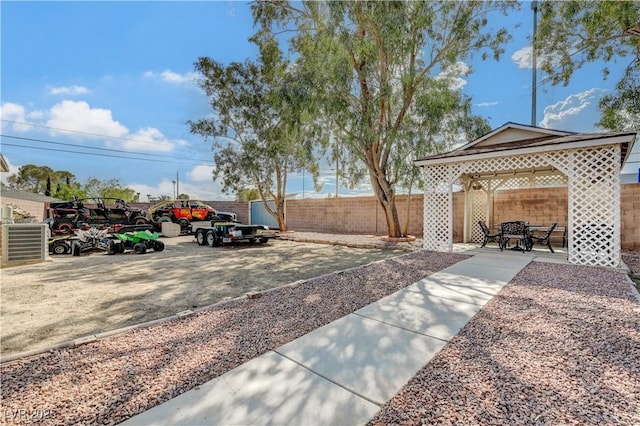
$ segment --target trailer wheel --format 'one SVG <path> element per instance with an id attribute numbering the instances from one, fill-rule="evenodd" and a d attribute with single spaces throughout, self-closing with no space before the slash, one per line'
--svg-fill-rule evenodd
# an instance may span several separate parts
<path id="1" fill-rule="evenodd" d="M 218 241 L 217 238 L 217 233 L 213 230 L 208 230 L 206 234 L 206 244 L 212 247 L 216 246 Z"/>
<path id="2" fill-rule="evenodd" d="M 260 244 L 264 244 L 268 242 L 269 239 L 264 237 L 262 237 L 258 239 L 258 241 Z"/>
<path id="3" fill-rule="evenodd" d="M 165 244 L 161 241 L 156 241 L 154 245 L 154 251 L 159 252 L 164 250 L 165 248 Z"/>
<path id="4" fill-rule="evenodd" d="M 134 245 L 133 250 L 135 254 L 142 254 L 146 253 L 146 247 L 144 243 L 138 243 Z"/>
<path id="5" fill-rule="evenodd" d="M 196 232 L 196 240 L 198 244 L 198 245 L 203 246 L 207 244 L 207 241 L 205 232 L 207 232 L 204 229 L 200 228 L 198 228 Z"/>

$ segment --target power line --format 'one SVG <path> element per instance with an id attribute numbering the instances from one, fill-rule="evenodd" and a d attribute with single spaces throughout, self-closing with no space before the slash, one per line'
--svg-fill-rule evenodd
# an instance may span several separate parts
<path id="1" fill-rule="evenodd" d="M 153 145 L 155 143 L 150 141 L 114 136 L 106 135 L 102 134 L 87 132 L 75 130 L 60 128 L 37 124 L 15 121 L 3 119 L 0 119 L 2 121 L 8 123 L 23 125 L 42 128 L 64 132 L 80 134 L 97 137 L 104 138 L 114 139 L 133 142 Z"/>
<path id="2" fill-rule="evenodd" d="M 129 151 L 85 146 L 54 141 L 39 139 L 22 137 L 0 134 L 0 137 L 43 143 L 62 146 L 68 146 L 77 148 L 88 149 L 99 151 L 112 152 L 128 154 L 149 156 L 150 157 L 165 158 L 172 161 L 168 161 L 154 160 L 160 162 L 173 162 L 177 160 L 181 160 L 193 162 L 194 159 L 190 158 L 147 153 L 135 152 Z M 85 152 L 79 151 L 58 150 L 50 148 L 34 147 L 29 146 L 3 143 L 2 145 L 45 150 L 60 152 L 67 152 L 90 155 L 110 157 L 114 157 L 113 155 L 89 153 Z M 147 161 L 155 161 L 151 159 L 134 158 L 123 156 L 114 156 L 117 158 L 137 159 Z M 213 163 L 212 160 L 194 160 L 196 161 L 207 163 Z"/>
<path id="3" fill-rule="evenodd" d="M 2 146 L 9 146 L 30 149 L 42 150 L 47 151 L 57 152 L 72 153 L 84 155 L 89 155 L 101 157 L 119 158 L 131 160 L 135 160 L 153 162 L 175 164 L 175 160 L 166 160 L 143 158 L 136 158 L 132 157 L 115 155 L 96 153 L 85 152 L 68 150 L 49 148 L 28 146 L 13 144 L 3 143 Z M 190 163 L 193 164 L 193 161 Z"/>

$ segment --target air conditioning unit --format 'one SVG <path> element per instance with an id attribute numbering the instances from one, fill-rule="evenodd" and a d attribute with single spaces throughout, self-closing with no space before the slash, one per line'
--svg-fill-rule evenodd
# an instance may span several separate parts
<path id="1" fill-rule="evenodd" d="M 21 224 L 2 224 L 2 264 L 31 263 L 35 263 L 39 261 L 44 261 L 48 259 L 48 249 L 47 224 Z"/>

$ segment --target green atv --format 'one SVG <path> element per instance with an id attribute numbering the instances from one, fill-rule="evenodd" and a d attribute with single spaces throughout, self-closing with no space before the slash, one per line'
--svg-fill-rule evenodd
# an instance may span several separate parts
<path id="1" fill-rule="evenodd" d="M 116 250 L 122 253 L 126 250 L 132 250 L 137 254 L 144 254 L 146 251 L 151 249 L 157 252 L 163 251 L 165 247 L 164 243 L 158 240 L 159 236 L 158 232 L 153 232 L 149 229 L 128 231 L 126 227 L 122 227 L 119 231 L 113 234 L 121 243 L 116 245 L 119 246 Z M 147 225 L 151 227 L 153 225 Z"/>

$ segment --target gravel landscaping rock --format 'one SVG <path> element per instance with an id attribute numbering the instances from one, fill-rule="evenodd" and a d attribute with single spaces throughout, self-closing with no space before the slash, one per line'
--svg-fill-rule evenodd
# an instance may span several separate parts
<path id="1" fill-rule="evenodd" d="M 187 310 L 194 310 L 250 293 L 263 291 L 303 279 L 310 279 L 335 271 L 365 264 L 406 253 L 400 250 L 369 250 L 340 246 L 276 240 L 265 244 L 237 244 L 218 247 L 198 246 L 193 236 L 183 236 L 175 238 L 163 238 L 167 248 L 163 251 L 136 255 L 131 252 L 110 256 L 102 252 L 79 256 L 51 256 L 51 261 L 35 265 L 0 269 L 2 288 L 0 300 L 0 352 L 2 356 L 14 356 L 25 351 L 38 350 L 80 338 L 168 317 Z"/>
<path id="2" fill-rule="evenodd" d="M 459 424 L 470 425 L 592 425 L 613 424 L 640 425 L 640 306 L 625 275 L 605 269 L 535 262 L 527 267 L 476 315 L 446 347 L 431 360 L 371 421 L 371 425 Z"/>
<path id="3" fill-rule="evenodd" d="M 47 424 L 116 424 L 216 377 L 251 359 L 290 341 L 468 257 L 463 255 L 420 251 L 406 255 L 266 292 L 261 297 L 229 301 L 187 317 L 113 336 L 71 349 L 62 349 L 0 365 L 2 405 L 2 421 L 13 424 L 31 422 L 31 414 Z"/>
<path id="4" fill-rule="evenodd" d="M 625 274 L 600 268 L 534 262 L 527 267 L 476 315 L 393 399 L 383 406 L 369 424 L 559 425 L 640 424 L 640 305 Z M 190 316 L 108 337 L 74 348 L 61 349 L 0 365 L 2 403 L 0 422 L 10 424 L 116 424 L 214 378 L 255 357 L 284 344 L 463 259 L 464 255 L 421 251 L 280 288 L 252 293 L 252 297 L 224 302 Z M 624 253 L 624 260 L 631 270 L 640 271 L 637 253 Z"/>

